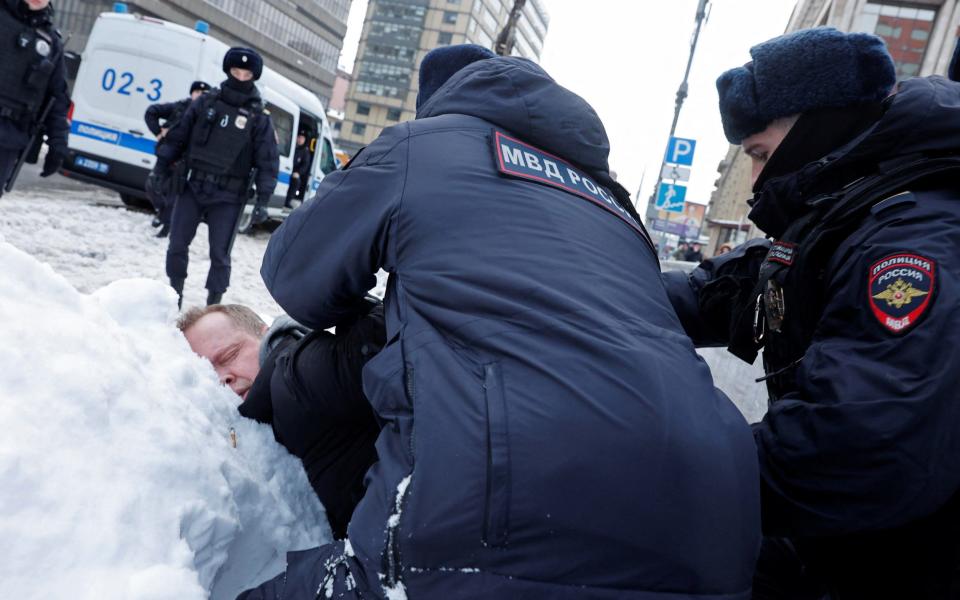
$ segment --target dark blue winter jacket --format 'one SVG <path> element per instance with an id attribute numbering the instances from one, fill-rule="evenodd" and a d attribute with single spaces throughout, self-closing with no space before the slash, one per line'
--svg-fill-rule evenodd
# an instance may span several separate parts
<path id="1" fill-rule="evenodd" d="M 960 256 L 960 188 L 953 175 L 927 177 L 904 188 L 890 188 L 826 258 L 821 283 L 810 282 L 806 297 L 786 298 L 786 320 L 824 292 L 822 314 L 794 375 L 795 391 L 772 403 L 766 416 L 754 429 L 761 467 L 764 531 L 773 535 L 816 536 L 837 548 L 836 536 L 901 528 L 945 509 L 949 499 L 960 490 L 960 354 L 955 350 L 960 343 Z M 881 120 L 855 141 L 791 176 L 769 181 L 759 199 L 794 219 L 804 215 L 815 198 L 830 204 L 831 196 L 869 173 L 892 173 L 898 165 L 915 164 L 960 153 L 960 85 L 938 76 L 903 81 Z M 698 343 L 717 344 L 716 334 L 727 326 L 704 322 L 702 289 L 711 276 L 700 270 L 691 278 L 668 276 L 667 285 L 685 327 Z M 884 539 L 879 535 L 866 539 L 863 545 L 877 547 Z"/>
<path id="2" fill-rule="evenodd" d="M 67 151 L 67 141 L 69 130 L 67 115 L 70 101 L 67 88 L 63 40 L 53 26 L 53 10 L 49 7 L 40 11 L 30 11 L 28 20 L 31 25 L 43 30 L 53 43 L 48 58 L 52 61 L 54 66 L 48 83 L 44 105 L 48 102 L 52 102 L 50 109 L 42 124 L 49 148 L 66 156 Z M 34 124 L 27 120 L 12 120 L 8 118 L 0 117 L 0 148 L 19 151 L 27 146 Z M 11 9 L 9 1 L 0 6 L 0 10 L 8 11 L 19 18 L 23 10 Z"/>
<path id="3" fill-rule="evenodd" d="M 219 89 L 215 89 L 189 104 L 182 116 L 164 138 L 164 143 L 156 145 L 157 165 L 154 170 L 159 173 L 169 171 L 170 165 L 188 155 L 193 128 L 201 123 L 202 113 L 218 97 L 231 104 L 254 110 L 254 123 L 252 127 L 253 165 L 256 171 L 255 183 L 257 197 L 264 202 L 268 201 L 276 188 L 279 169 L 279 153 L 276 135 L 270 114 L 262 111 L 262 100 L 256 87 L 249 93 L 238 92 L 228 87 L 229 80 L 223 83 Z M 245 191 L 240 193 L 223 189 L 214 182 L 190 180 L 189 184 L 193 189 L 195 197 L 210 203 L 246 201 Z"/>
<path id="4" fill-rule="evenodd" d="M 385 299 L 388 345 L 364 369 L 364 391 L 385 425 L 377 444 L 379 462 L 370 470 L 368 490 L 350 522 L 348 562 L 364 599 L 405 591 L 408 598 L 484 598 L 661 600 L 747 598 L 759 539 L 758 493 L 755 449 L 743 417 L 713 383 L 676 317 L 661 282 L 657 260 L 639 227 L 597 182 L 608 178 L 608 140 L 598 116 L 583 100 L 556 84 L 535 64 L 515 57 L 479 61 L 459 71 L 420 109 L 417 120 L 388 129 L 347 167 L 325 178 L 316 198 L 295 211 L 271 239 L 261 272 L 272 295 L 292 317 L 313 328 L 325 328 L 349 315 L 382 268 L 391 274 Z"/>

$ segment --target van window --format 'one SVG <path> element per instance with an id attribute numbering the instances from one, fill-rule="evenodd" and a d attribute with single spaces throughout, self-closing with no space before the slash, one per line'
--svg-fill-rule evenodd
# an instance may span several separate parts
<path id="1" fill-rule="evenodd" d="M 322 171 L 325 175 L 335 171 L 337 168 L 336 162 L 331 143 L 328 139 L 324 138 L 323 141 L 321 156 L 321 162 L 320 166 Z"/>
<path id="2" fill-rule="evenodd" d="M 270 103 L 266 103 L 266 107 L 270 114 L 277 135 L 279 154 L 283 157 L 290 157 L 293 136 L 294 120 L 293 115 L 279 107 Z"/>

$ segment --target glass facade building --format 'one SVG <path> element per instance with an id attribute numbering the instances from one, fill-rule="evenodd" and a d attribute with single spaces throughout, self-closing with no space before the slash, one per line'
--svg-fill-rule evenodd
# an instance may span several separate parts
<path id="1" fill-rule="evenodd" d="M 351 154 L 377 137 L 383 129 L 415 115 L 419 63 L 428 51 L 442 45 L 473 43 L 492 49 L 496 39 L 507 20 L 514 0 L 370 0 L 346 105 L 345 118 L 339 141 L 342 148 Z M 549 22 L 542 0 L 528 0 L 518 22 L 513 53 L 537 61 L 542 50 Z"/>
<path id="2" fill-rule="evenodd" d="M 299 20 L 294 18 L 261 0 L 202 0 L 207 3 L 214 6 L 256 30 L 313 60 L 326 70 L 335 72 L 342 44 L 337 45 L 329 41 Z M 319 1 L 311 4 L 321 4 Z"/>

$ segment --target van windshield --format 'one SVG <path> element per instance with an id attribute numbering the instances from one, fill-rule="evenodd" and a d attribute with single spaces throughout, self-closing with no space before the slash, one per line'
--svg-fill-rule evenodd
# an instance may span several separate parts
<path id="1" fill-rule="evenodd" d="M 324 138 L 323 140 L 321 156 L 321 164 L 320 166 L 322 171 L 325 175 L 331 173 L 337 169 L 336 161 L 331 143 L 328 139 Z"/>

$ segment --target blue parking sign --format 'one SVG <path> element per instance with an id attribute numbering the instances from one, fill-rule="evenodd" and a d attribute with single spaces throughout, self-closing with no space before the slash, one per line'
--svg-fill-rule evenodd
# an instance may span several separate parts
<path id="1" fill-rule="evenodd" d="M 681 165 L 690 166 L 692 165 L 696 141 L 691 139 L 671 137 L 668 146 L 665 162 Z"/>
<path id="2" fill-rule="evenodd" d="M 657 195 L 656 206 L 658 209 L 673 212 L 683 212 L 687 187 L 675 184 L 661 183 Z"/>

